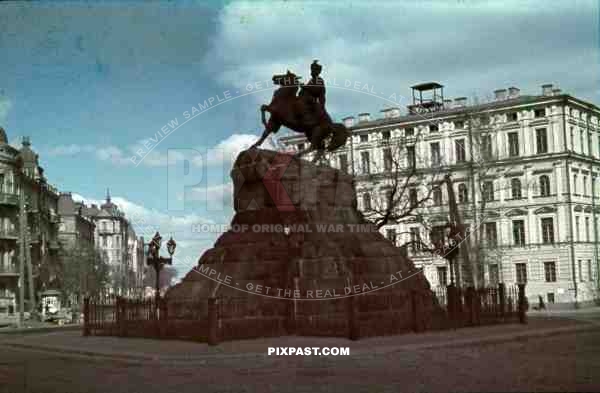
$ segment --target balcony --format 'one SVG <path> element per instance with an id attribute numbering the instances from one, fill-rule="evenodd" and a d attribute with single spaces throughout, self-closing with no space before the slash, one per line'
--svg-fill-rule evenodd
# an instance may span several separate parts
<path id="1" fill-rule="evenodd" d="M 6 276 L 4 277 L 11 276 L 19 276 L 19 270 L 17 265 L 16 264 L 13 264 L 9 265 L 0 265 L 0 276 Z"/>
<path id="2" fill-rule="evenodd" d="M 19 205 L 19 196 L 16 194 L 8 193 L 4 193 L 0 192 L 0 205 L 17 206 Z"/>
<path id="3" fill-rule="evenodd" d="M 0 239 L 3 240 L 17 240 L 18 238 L 18 234 L 16 230 L 12 230 L 0 229 Z"/>

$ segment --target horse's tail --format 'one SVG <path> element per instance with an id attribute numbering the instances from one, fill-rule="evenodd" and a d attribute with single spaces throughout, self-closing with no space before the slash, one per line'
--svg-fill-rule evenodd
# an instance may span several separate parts
<path id="1" fill-rule="evenodd" d="M 343 124 L 339 123 L 333 123 L 331 126 L 332 134 L 332 138 L 327 148 L 328 151 L 334 151 L 340 147 L 344 146 L 347 140 L 350 136 L 350 132 Z"/>

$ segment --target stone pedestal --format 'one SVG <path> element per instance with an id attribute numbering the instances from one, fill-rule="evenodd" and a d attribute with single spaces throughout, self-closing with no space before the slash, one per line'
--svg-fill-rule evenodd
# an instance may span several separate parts
<path id="1" fill-rule="evenodd" d="M 433 305 L 433 298 L 427 280 L 396 247 L 364 219 L 356 207 L 356 197 L 351 176 L 333 168 L 317 166 L 309 162 L 271 151 L 252 149 L 239 154 L 231 173 L 234 185 L 234 212 L 230 230 L 219 237 L 214 246 L 202 255 L 196 268 L 167 293 L 170 298 L 216 298 L 221 311 L 219 315 L 221 326 L 234 320 L 238 330 L 246 326 L 248 331 L 255 331 L 252 326 L 264 326 L 255 335 L 297 334 L 302 335 L 363 336 L 393 334 L 428 326 Z"/>

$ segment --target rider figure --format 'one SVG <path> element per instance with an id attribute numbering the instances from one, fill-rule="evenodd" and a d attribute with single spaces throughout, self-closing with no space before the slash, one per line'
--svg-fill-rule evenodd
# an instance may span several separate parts
<path id="1" fill-rule="evenodd" d="M 311 66 L 311 78 L 307 83 L 302 86 L 299 96 L 304 98 L 307 105 L 307 111 L 309 115 L 324 116 L 327 121 L 331 123 L 331 120 L 325 109 L 325 94 L 326 92 L 324 80 L 319 76 L 323 67 L 318 62 L 318 60 L 314 60 Z"/>

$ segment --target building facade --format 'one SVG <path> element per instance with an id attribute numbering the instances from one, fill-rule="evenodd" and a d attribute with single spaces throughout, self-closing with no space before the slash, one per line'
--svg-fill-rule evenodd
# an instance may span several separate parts
<path id="1" fill-rule="evenodd" d="M 39 166 L 38 155 L 32 151 L 29 139 L 23 138 L 22 147 L 18 149 L 8 144 L 6 132 L 0 127 L 0 318 L 13 316 L 19 311 L 19 284 L 24 286 L 24 294 L 25 311 L 31 311 L 39 292 L 52 288 L 57 284 L 59 272 L 57 268 L 58 254 L 58 191 L 47 183 L 43 168 Z M 28 249 L 20 260 L 20 241 L 24 241 Z M 23 263 L 23 276 L 21 277 L 20 263 Z M 19 198 L 23 191 L 23 199 Z M 24 226 L 24 231 L 19 230 Z"/>
<path id="2" fill-rule="evenodd" d="M 600 160 L 600 108 L 563 92 L 551 85 L 543 85 L 539 95 L 522 95 L 516 87 L 495 90 L 493 102 L 470 103 L 463 97 L 448 101 L 434 95 L 433 100 L 413 102 L 406 115 L 398 108 L 385 109 L 383 118 L 373 119 L 366 112 L 343 120 L 352 135 L 345 147 L 329 155 L 330 165 L 354 174 L 359 209 L 369 218 L 393 201 L 393 210 L 407 210 L 406 206 L 417 206 L 406 216 L 382 226 L 380 231 L 399 246 L 411 244 L 407 251 L 418 266 L 422 266 L 432 286 L 445 286 L 452 278 L 447 261 L 415 245 L 415 240 L 432 244 L 437 232 L 449 219 L 448 190 L 441 180 L 445 174 L 451 174 L 453 191 L 463 220 L 468 226 L 469 259 L 477 266 L 472 270 L 460 256 L 455 281 L 464 282 L 466 276 L 477 274 L 479 285 L 501 282 L 508 284 L 525 282 L 529 303 L 537 302 L 540 296 L 547 303 L 591 302 L 597 299 L 600 286 L 599 270 Z M 306 147 L 302 136 L 284 137 L 284 143 L 297 149 Z M 391 189 L 401 184 L 407 200 L 390 198 Z"/>
<path id="3" fill-rule="evenodd" d="M 136 278 L 137 256 L 134 259 L 134 246 L 130 238 L 135 239 L 135 232 L 131 225 L 117 205 L 112 202 L 108 190 L 105 203 L 99 206 L 93 204 L 89 207 L 83 206 L 83 215 L 92 221 L 95 227 L 94 240 L 96 247 L 105 253 L 108 263 L 111 268 L 111 279 L 110 290 L 121 295 L 128 295 L 132 293 L 138 285 Z"/>
<path id="4" fill-rule="evenodd" d="M 58 212 L 60 217 L 59 234 L 59 240 L 63 248 L 73 248 L 78 245 L 88 246 L 92 249 L 95 245 L 95 225 L 92 220 L 84 215 L 84 210 L 85 206 L 80 202 L 74 202 L 71 192 L 61 192 L 58 201 Z"/>

